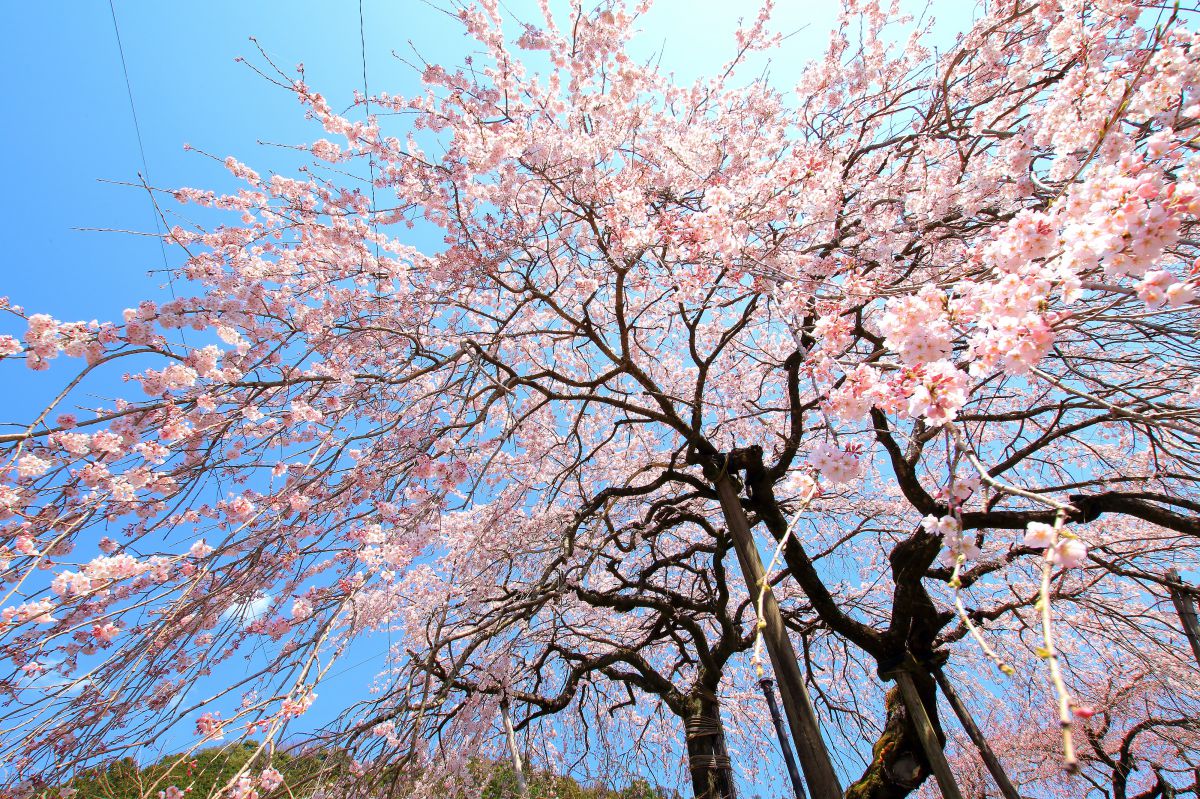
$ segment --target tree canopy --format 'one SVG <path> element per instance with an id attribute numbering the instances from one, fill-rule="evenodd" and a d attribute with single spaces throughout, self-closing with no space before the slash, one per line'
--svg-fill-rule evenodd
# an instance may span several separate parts
<path id="1" fill-rule="evenodd" d="M 226 159 L 239 191 L 154 190 L 159 202 L 224 211 L 222 224 L 171 227 L 165 239 L 183 258 L 177 299 L 137 304 L 111 323 L 66 322 L 4 302 L 13 335 L 0 336 L 3 367 L 63 370 L 61 395 L 0 436 L 0 750 L 18 786 L 61 783 L 78 770 L 150 745 L 182 722 L 204 741 L 255 736 L 267 749 L 308 711 L 338 657 L 375 630 L 392 634 L 374 687 L 320 735 L 365 773 L 401 769 L 419 794 L 438 794 L 483 753 L 558 772 L 684 772 L 698 797 L 733 797 L 737 780 L 779 770 L 775 732 L 756 681 L 770 672 L 779 684 L 786 726 L 813 798 L 900 799 L 930 779 L 946 746 L 964 793 L 995 794 L 939 697 L 953 683 L 1025 794 L 1158 797 L 1199 791 L 1200 680 L 1167 597 L 1169 567 L 1195 577 L 1200 536 L 1200 350 L 1198 346 L 1200 55 L 1193 11 L 1142 0 L 993 0 L 948 49 L 931 46 L 930 25 L 875 0 L 846 1 L 823 56 L 795 69 L 790 90 L 747 69 L 749 56 L 777 48 L 768 3 L 736 33 L 738 55 L 710 77 L 685 86 L 627 51 L 647 5 L 543 6 L 543 19 L 514 26 L 495 0 L 454 7 L 479 52 L 461 65 L 422 64 L 423 94 L 363 96 L 344 114 L 298 74 L 260 57 L 261 74 L 295 96 L 326 137 L 304 146 L 312 163 L 290 177 Z M 127 372 L 129 392 L 102 402 L 87 391 L 96 375 Z M 405 242 L 417 225 L 443 237 L 435 252 Z"/>

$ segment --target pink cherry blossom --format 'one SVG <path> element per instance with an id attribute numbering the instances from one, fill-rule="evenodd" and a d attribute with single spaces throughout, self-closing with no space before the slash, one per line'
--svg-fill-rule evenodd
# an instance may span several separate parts
<path id="1" fill-rule="evenodd" d="M 529 769 L 625 784 L 647 775 L 716 799 L 783 785 L 758 671 L 787 686 L 786 720 L 814 799 L 929 791 L 928 754 L 879 672 L 910 662 L 967 797 L 995 793 L 922 663 L 940 662 L 1028 795 L 1161 795 L 1181 789 L 1196 731 L 1159 720 L 1200 714 L 1184 643 L 1157 576 L 1195 561 L 1200 378 L 1195 343 L 1200 251 L 1200 163 L 1195 146 L 1200 67 L 1194 12 L 1129 1 L 982 4 L 953 35 L 876 0 L 841 3 L 825 49 L 808 65 L 788 56 L 769 1 L 729 39 L 730 61 L 686 82 L 643 55 L 648 3 L 540 4 L 528 23 L 494 0 L 455 4 L 470 60 L 420 64 L 409 95 L 348 93 L 267 62 L 260 72 L 293 96 L 315 129 L 294 148 L 302 170 L 258 156 L 228 157 L 225 188 L 155 191 L 163 207 L 175 294 L 105 321 L 64 321 L 1 301 L 0 354 L 15 372 L 0 484 L 0 694 L 20 699 L 2 717 L 0 794 L 36 775 L 54 785 L 195 720 L 197 736 L 264 741 L 318 727 L 362 773 L 411 762 L 415 796 L 483 786 L 479 765 L 510 757 L 501 715 L 512 716 Z M 248 771 L 229 787 L 245 797 L 280 789 L 275 773 Z M 318 691 L 347 700 L 319 719 L 305 714 Z M 337 660 L 373 655 L 370 680 Z"/>
<path id="2" fill-rule="evenodd" d="M 1074 568 L 1082 565 L 1086 562 L 1088 551 L 1086 545 L 1076 537 L 1066 537 L 1060 539 L 1053 547 L 1048 556 L 1052 562 L 1065 568 Z"/>
<path id="3" fill-rule="evenodd" d="M 861 465 L 856 451 L 849 449 L 842 449 L 825 441 L 816 446 L 810 454 L 809 459 L 813 467 L 826 479 L 833 483 L 845 483 L 855 479 L 861 473 Z"/>
<path id="4" fill-rule="evenodd" d="M 31 454 L 22 456 L 18 461 L 17 466 L 17 473 L 18 477 L 27 478 L 31 478 L 40 476 L 46 473 L 52 466 L 52 462 Z"/>
<path id="5" fill-rule="evenodd" d="M 1058 537 L 1058 533 L 1052 525 L 1039 522 L 1030 522 L 1027 526 L 1027 531 L 1024 538 L 1024 545 L 1030 547 L 1041 549 L 1046 548 L 1054 544 Z"/>

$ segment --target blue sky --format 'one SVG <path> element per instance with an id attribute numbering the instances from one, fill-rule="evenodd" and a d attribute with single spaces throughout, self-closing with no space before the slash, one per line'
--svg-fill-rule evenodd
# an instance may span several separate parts
<path id="1" fill-rule="evenodd" d="M 0 53 L 0 93 L 10 111 L 0 133 L 0 150 L 5 156 L 5 191 L 0 192 L 0 227 L 5 245 L 0 256 L 0 293 L 33 312 L 47 312 L 63 320 L 114 319 L 141 299 L 165 297 L 164 252 L 151 235 L 156 223 L 146 193 L 135 186 L 143 167 L 110 7 L 105 0 L 83 3 L 6 3 L 6 26 Z M 251 35 L 282 69 L 304 62 L 309 83 L 339 109 L 348 106 L 364 81 L 358 3 L 354 0 L 163 2 L 112 0 L 150 177 L 155 187 L 229 188 L 233 182 L 221 165 L 182 148 L 185 142 L 220 158 L 232 154 L 261 172 L 288 171 L 287 151 L 259 143 L 300 144 L 323 136 L 316 124 L 306 120 L 293 96 L 253 73 L 238 57 L 263 65 Z M 370 89 L 404 95 L 417 89 L 416 74 L 395 55 L 413 59 L 412 45 L 430 62 L 458 63 L 467 45 L 456 22 L 421 0 L 363 0 L 365 55 Z M 662 48 L 662 64 L 685 81 L 709 73 L 730 57 L 735 19 L 757 13 L 753 2 L 662 0 L 642 23 L 646 32 L 636 47 L 644 57 Z M 775 57 L 774 75 L 796 75 L 803 62 L 821 53 L 838 6 L 837 2 L 782 2 L 777 27 L 784 32 L 800 30 Z M 41 395 L 62 384 L 67 371 L 61 362 L 47 373 L 34 374 L 13 363 L 0 368 L 0 381 L 22 388 L 0 394 L 0 423 L 24 418 Z M 354 694 L 333 684 L 322 688 L 319 717 L 331 714 Z M 949 28 L 960 27 L 969 3 L 945 0 Z M 367 663 L 347 675 L 362 687 L 377 665 Z M 516 0 L 506 5 L 531 20 L 534 3 Z M 0 332 L 19 333 L 8 320 L 0 320 Z M 166 250 L 166 262 L 177 266 L 180 253 Z"/>
<path id="2" fill-rule="evenodd" d="M 82 231 L 79 227 L 151 231 L 155 222 L 143 191 L 102 181 L 136 182 L 142 168 L 109 6 L 104 0 L 83 3 L 7 3 L 0 72 L 9 121 L 1 133 L 8 191 L 0 192 L 0 220 L 6 245 L 0 259 L 0 296 L 65 319 L 111 317 L 155 289 L 163 278 L 147 279 L 147 270 L 161 268 L 162 255 L 155 240 L 138 236 Z M 358 3 L 353 0 L 165 2 L 114 0 L 151 179 L 160 187 L 192 186 L 219 189 L 231 180 L 219 165 L 181 148 L 186 142 L 220 157 L 232 154 L 264 172 L 276 163 L 280 153 L 257 142 L 300 143 L 321 136 L 314 123 L 304 121 L 294 97 L 257 76 L 234 58 L 257 56 L 250 35 L 286 70 L 303 61 L 311 84 L 342 109 L 362 80 Z M 427 60 L 456 62 L 466 46 L 456 22 L 421 0 L 363 0 L 368 77 L 372 88 L 403 94 L 416 86 L 414 73 L 392 54 L 411 57 L 410 40 Z M 732 54 L 731 31 L 738 16 L 754 16 L 755 3 L 706 0 L 661 0 L 644 21 L 646 33 L 637 46 L 645 55 L 663 47 L 663 65 L 687 79 L 712 71 Z M 779 4 L 779 30 L 801 32 L 789 39 L 773 67 L 775 74 L 794 74 L 801 63 L 820 53 L 839 4 L 822 0 Z M 939 4 L 960 19 L 969 5 L 958 0 Z M 505 3 L 519 14 L 535 6 L 526 0 Z"/>

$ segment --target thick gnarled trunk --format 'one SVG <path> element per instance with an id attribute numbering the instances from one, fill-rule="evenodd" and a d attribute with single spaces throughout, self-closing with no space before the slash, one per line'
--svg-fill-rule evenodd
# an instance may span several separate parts
<path id="1" fill-rule="evenodd" d="M 893 686 L 886 694 L 886 720 L 884 729 L 872 748 L 872 760 L 862 776 L 846 790 L 846 799 L 903 799 L 919 787 L 930 774 L 930 769 L 915 728 L 906 709 L 899 687 Z"/>
<path id="2" fill-rule="evenodd" d="M 689 714 L 684 719 L 690 772 L 695 799 L 737 799 L 731 764 L 726 746 L 718 703 L 714 699 L 701 696 L 691 696 L 688 701 Z"/>
<path id="3" fill-rule="evenodd" d="M 902 799 L 916 790 L 933 772 L 922 745 L 920 736 L 907 708 L 899 686 L 892 686 L 887 692 L 885 700 L 887 716 L 884 729 L 872 748 L 872 761 L 859 779 L 846 790 L 845 799 Z M 945 737 L 939 723 L 936 707 L 936 684 L 927 672 L 912 673 L 913 680 L 922 703 L 933 727 L 940 747 L 944 747 Z"/>

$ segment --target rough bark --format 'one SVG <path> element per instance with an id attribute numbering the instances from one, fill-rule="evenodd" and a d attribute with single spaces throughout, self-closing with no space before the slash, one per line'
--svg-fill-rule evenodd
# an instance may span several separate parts
<path id="1" fill-rule="evenodd" d="M 886 694 L 886 720 L 884 729 L 872 748 L 872 761 L 859 779 L 847 788 L 845 799 L 902 799 L 915 790 L 927 779 L 931 771 L 915 729 L 907 712 L 898 687 L 893 686 Z"/>
<path id="2" fill-rule="evenodd" d="M 695 799 L 737 799 L 731 764 L 725 742 L 719 707 L 715 698 L 694 693 L 687 701 L 688 714 L 684 719 L 690 773 Z"/>

